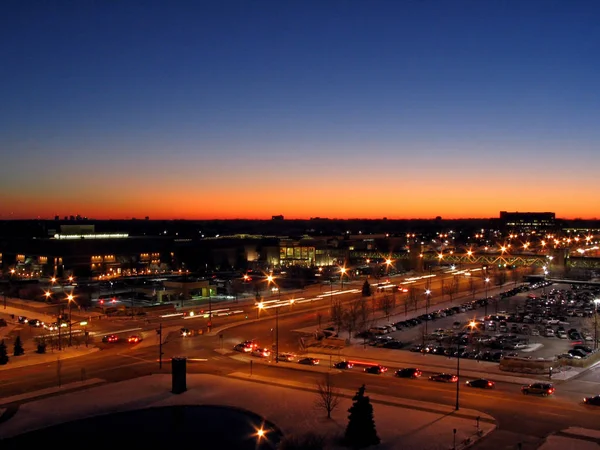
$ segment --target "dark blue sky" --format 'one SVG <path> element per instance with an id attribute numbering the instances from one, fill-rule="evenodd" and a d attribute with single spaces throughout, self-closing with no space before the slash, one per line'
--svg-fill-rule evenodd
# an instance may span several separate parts
<path id="1" fill-rule="evenodd" d="M 4 161 L 0 173 L 1 200 L 10 206 L 4 216 L 65 214 L 88 207 L 85 199 L 98 198 L 98 204 L 83 212 L 88 215 L 143 215 L 136 186 L 144 186 L 157 200 L 181 191 L 198 200 L 183 211 L 148 205 L 149 215 L 197 217 L 214 215 L 267 216 L 282 211 L 288 216 L 376 216 L 495 215 L 499 209 L 549 209 L 569 217 L 598 215 L 582 198 L 588 190 L 600 187 L 596 173 L 600 157 L 600 2 L 571 0 L 376 1 L 290 0 L 264 1 L 41 1 L 7 0 L 0 3 L 0 144 Z M 306 189 L 351 189 L 366 170 L 373 179 L 381 179 L 387 192 L 400 193 L 422 181 L 423 198 L 389 204 L 367 201 L 377 188 L 360 193 L 360 203 L 346 198 L 332 210 L 325 199 L 311 205 L 289 199 L 306 196 Z M 274 196 L 270 207 L 253 213 L 236 200 L 248 185 Z M 465 177 L 477 185 L 490 181 L 486 197 L 474 193 L 471 185 L 457 188 L 462 204 L 445 187 Z M 497 183 L 525 176 L 526 196 Z M 229 209 L 210 207 L 207 198 L 217 185 Z M 125 188 L 134 196 L 130 202 L 121 199 L 111 212 L 108 203 Z M 22 185 L 23 178 L 37 179 L 37 186 Z M 99 179 L 118 182 L 119 190 L 111 183 L 96 184 Z"/>

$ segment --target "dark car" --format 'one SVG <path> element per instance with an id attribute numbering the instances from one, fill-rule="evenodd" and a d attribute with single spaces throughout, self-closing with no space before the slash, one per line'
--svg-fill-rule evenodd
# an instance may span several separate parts
<path id="1" fill-rule="evenodd" d="M 43 322 L 42 322 L 38 319 L 30 319 L 28 322 L 29 325 L 33 327 L 41 327 L 43 326 Z"/>
<path id="2" fill-rule="evenodd" d="M 441 374 L 436 374 L 429 377 L 429 380 L 439 382 L 453 383 L 458 381 L 458 377 L 456 375 L 445 373 L 439 373 Z"/>
<path id="3" fill-rule="evenodd" d="M 495 383 L 493 381 L 486 379 L 474 379 L 476 380 L 472 380 L 466 381 L 466 385 L 475 388 L 489 389 L 493 389 L 495 387 Z"/>
<path id="4" fill-rule="evenodd" d="M 422 375 L 422 371 L 417 368 L 402 368 L 404 369 L 399 369 L 395 372 L 395 376 L 402 378 L 411 378 L 415 379 L 421 377 Z"/>
<path id="5" fill-rule="evenodd" d="M 583 402 L 587 405 L 600 406 L 600 395 L 595 395 L 597 396 L 589 397 L 585 397 L 583 400 Z"/>
<path id="6" fill-rule="evenodd" d="M 22 324 L 28 323 L 26 322 L 28 321 L 27 317 L 23 316 L 19 316 L 18 318 L 18 322 Z"/>
<path id="7" fill-rule="evenodd" d="M 117 335 L 111 334 L 112 335 L 107 335 L 103 337 L 102 342 L 107 343 L 114 343 L 118 342 L 119 339 Z"/>
<path id="8" fill-rule="evenodd" d="M 588 355 L 588 353 L 580 349 L 571 349 L 567 352 L 571 355 L 575 357 L 586 358 Z"/>
<path id="9" fill-rule="evenodd" d="M 364 372 L 374 374 L 379 374 L 383 373 L 387 371 L 387 368 L 380 365 L 373 365 L 375 366 L 370 366 L 364 369 Z"/>
<path id="10" fill-rule="evenodd" d="M 382 347 L 384 348 L 391 349 L 402 349 L 404 345 L 403 344 L 402 342 L 394 340 L 391 340 L 391 341 L 384 343 Z"/>
<path id="11" fill-rule="evenodd" d="M 191 332 L 188 328 L 181 328 L 180 330 L 180 334 L 182 337 L 186 337 L 191 336 L 192 333 Z"/>
<path id="12" fill-rule="evenodd" d="M 339 362 L 334 364 L 334 368 L 341 369 L 349 369 L 353 368 L 353 364 L 347 361 L 341 361 Z"/>
<path id="13" fill-rule="evenodd" d="M 308 365 L 318 365 L 319 363 L 319 359 L 307 357 L 308 358 L 304 358 L 298 361 L 299 364 Z"/>
<path id="14" fill-rule="evenodd" d="M 581 350 L 587 353 L 589 353 L 593 352 L 593 349 L 590 347 L 586 345 L 577 345 L 573 346 L 573 349 Z"/>
<path id="15" fill-rule="evenodd" d="M 521 389 L 523 393 L 527 395 L 530 394 L 546 396 L 552 395 L 556 391 L 552 384 L 548 383 L 534 383 L 529 385 L 523 386 Z"/>

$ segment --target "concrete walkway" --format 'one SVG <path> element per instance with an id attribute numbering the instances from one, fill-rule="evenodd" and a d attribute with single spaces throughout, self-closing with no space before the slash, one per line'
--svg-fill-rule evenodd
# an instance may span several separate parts
<path id="1" fill-rule="evenodd" d="M 350 398 L 355 392 L 340 391 L 340 405 L 332 412 L 332 419 L 328 420 L 325 411 L 314 406 L 319 396 L 315 391 L 297 386 L 292 388 L 273 384 L 269 379 L 252 381 L 240 379 L 245 376 L 227 378 L 204 374 L 187 376 L 188 391 L 179 395 L 171 394 L 171 379 L 169 375 L 154 375 L 117 383 L 109 384 L 38 400 L 21 405 L 12 417 L 0 425 L 0 438 L 10 437 L 32 430 L 95 415 L 152 407 L 184 404 L 233 406 L 250 410 L 273 422 L 286 434 L 303 434 L 310 431 L 326 436 L 330 439 L 343 434 L 347 421 L 347 411 L 352 402 Z M 370 396 L 373 404 L 377 429 L 382 442 L 378 449 L 448 450 L 456 443 L 456 449 L 464 448 L 464 444 L 473 442 L 494 429 L 493 419 L 476 411 L 461 411 L 459 416 L 450 411 L 440 410 L 440 405 L 432 405 L 430 409 L 413 409 L 382 396 Z M 474 419 L 477 415 L 482 417 L 479 434 Z"/>
<path id="2" fill-rule="evenodd" d="M 538 450 L 598 450 L 600 447 L 600 431 L 575 427 L 571 427 L 549 436 L 544 443 L 540 446 Z"/>

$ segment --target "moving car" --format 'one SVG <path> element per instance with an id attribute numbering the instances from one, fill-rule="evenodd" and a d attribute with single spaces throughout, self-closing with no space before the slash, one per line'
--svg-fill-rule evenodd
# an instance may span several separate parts
<path id="1" fill-rule="evenodd" d="M 587 405 L 600 406 L 600 395 L 595 395 L 597 396 L 589 397 L 585 397 L 583 400 L 583 402 Z"/>
<path id="2" fill-rule="evenodd" d="M 495 384 L 493 381 L 486 379 L 477 379 L 473 380 L 470 380 L 465 383 L 466 385 L 474 388 L 491 389 L 495 388 Z"/>
<path id="3" fill-rule="evenodd" d="M 552 395 L 556 391 L 552 384 L 548 383 L 534 383 L 532 384 L 521 387 L 521 391 L 526 395 L 530 394 L 546 396 Z"/>
<path id="4" fill-rule="evenodd" d="M 233 349 L 240 352 L 249 353 L 251 352 L 258 347 L 258 344 L 253 341 L 245 341 L 236 345 L 235 345 Z"/>
<path id="5" fill-rule="evenodd" d="M 138 335 L 133 335 L 128 338 L 128 342 L 134 344 L 138 343 L 142 341 L 142 337 Z"/>
<path id="6" fill-rule="evenodd" d="M 310 365 L 318 365 L 320 361 L 319 360 L 319 359 L 307 357 L 308 358 L 304 358 L 298 361 L 299 364 Z"/>
<path id="7" fill-rule="evenodd" d="M 41 327 L 43 326 L 43 322 L 42 322 L 38 319 L 30 319 L 28 322 L 29 325 L 33 327 Z"/>
<path id="8" fill-rule="evenodd" d="M 351 363 L 347 361 L 341 361 L 334 364 L 333 367 L 339 369 L 352 369 L 354 365 Z"/>
<path id="9" fill-rule="evenodd" d="M 119 339 L 117 335 L 111 334 L 112 335 L 107 335 L 103 337 L 102 342 L 107 343 L 114 343 L 118 342 Z"/>
<path id="10" fill-rule="evenodd" d="M 415 379 L 420 377 L 422 376 L 422 372 L 417 368 L 402 368 L 404 369 L 399 369 L 395 372 L 395 376 L 397 377 L 404 378 L 411 378 Z"/>
<path id="11" fill-rule="evenodd" d="M 180 331 L 180 335 L 183 337 L 191 336 L 191 331 L 187 328 L 181 328 Z"/>
<path id="12" fill-rule="evenodd" d="M 438 382 L 442 382 L 453 383 L 458 381 L 458 377 L 456 375 L 445 373 L 438 373 L 440 374 L 436 374 L 429 377 L 429 380 Z"/>
<path id="13" fill-rule="evenodd" d="M 269 357 L 271 353 L 267 348 L 257 348 L 252 351 L 251 355 L 257 357 Z"/>
<path id="14" fill-rule="evenodd" d="M 296 355 L 292 353 L 280 353 L 278 356 L 279 361 L 284 361 L 291 362 L 295 360 L 296 359 Z"/>
<path id="15" fill-rule="evenodd" d="M 364 372 L 374 374 L 381 374 L 387 371 L 388 370 L 386 367 L 379 365 L 373 365 L 375 366 L 370 366 L 364 369 Z"/>

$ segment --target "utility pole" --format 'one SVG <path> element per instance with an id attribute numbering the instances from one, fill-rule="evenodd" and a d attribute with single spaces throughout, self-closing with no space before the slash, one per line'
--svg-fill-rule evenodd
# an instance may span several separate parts
<path id="1" fill-rule="evenodd" d="M 69 313 L 69 319 L 68 317 L 69 323 L 69 347 L 73 346 L 72 345 L 72 316 L 71 314 L 72 308 L 71 304 L 72 300 L 70 298 L 68 303 L 69 307 L 68 309 Z"/>
<path id="2" fill-rule="evenodd" d="M 61 333 L 61 318 L 62 314 L 60 309 L 59 308 L 59 313 L 57 318 L 58 338 L 58 350 L 60 351 L 62 350 Z"/>
<path id="3" fill-rule="evenodd" d="M 459 402 L 460 376 L 460 361 L 461 357 L 460 352 L 460 340 L 457 346 L 457 376 L 458 378 L 456 384 L 456 399 L 455 410 L 458 411 L 459 409 Z"/>
<path id="4" fill-rule="evenodd" d="M 278 331 L 279 325 L 279 307 L 280 309 L 279 305 L 276 309 L 276 342 L 275 346 L 276 356 L 275 360 L 277 364 L 279 361 L 279 346 L 278 348 L 279 340 L 279 335 Z"/>
<path id="5" fill-rule="evenodd" d="M 162 333 L 162 321 L 159 325 L 159 330 L 158 328 L 157 332 L 159 339 L 159 369 L 162 369 L 162 359 L 163 353 L 162 348 L 163 344 Z"/>

